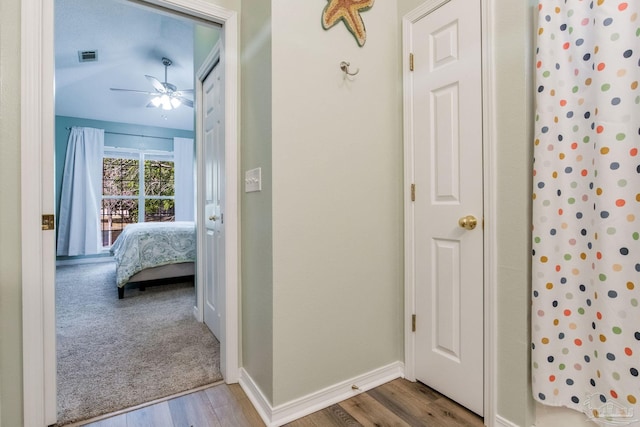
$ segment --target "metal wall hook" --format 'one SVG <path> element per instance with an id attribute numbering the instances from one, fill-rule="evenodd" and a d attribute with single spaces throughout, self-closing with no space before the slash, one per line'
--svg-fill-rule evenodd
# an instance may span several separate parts
<path id="1" fill-rule="evenodd" d="M 358 69 L 354 72 L 353 73 L 349 71 L 350 62 L 342 61 L 340 64 L 340 69 L 347 75 L 351 76 L 355 76 L 359 71 L 359 69 Z"/>

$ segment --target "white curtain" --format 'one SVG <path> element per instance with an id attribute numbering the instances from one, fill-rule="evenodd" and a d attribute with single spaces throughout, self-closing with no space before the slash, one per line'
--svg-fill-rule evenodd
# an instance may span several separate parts
<path id="1" fill-rule="evenodd" d="M 585 413 L 588 418 L 603 425 L 638 425 L 640 421 L 640 202 L 640 94 L 638 87 L 640 76 L 639 1 L 609 0 L 540 0 L 536 69 L 536 102 L 534 162 L 532 292 L 532 382 L 534 398 L 543 404 L 568 407 Z"/>
<path id="2" fill-rule="evenodd" d="M 100 225 L 100 214 L 102 191 L 102 162 L 104 146 L 104 130 L 91 128 L 73 127 L 70 132 L 68 143 L 62 182 L 57 245 L 57 255 L 62 256 L 88 255 L 99 253 L 102 247 Z"/>
<path id="3" fill-rule="evenodd" d="M 193 139 L 183 138 L 174 138 L 175 193 L 175 221 L 195 221 L 195 187 L 194 182 L 195 178 L 194 171 L 195 158 L 194 149 L 194 143 Z"/>

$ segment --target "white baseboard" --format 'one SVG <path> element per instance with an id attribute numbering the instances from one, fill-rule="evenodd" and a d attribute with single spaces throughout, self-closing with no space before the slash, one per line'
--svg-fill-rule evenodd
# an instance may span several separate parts
<path id="1" fill-rule="evenodd" d="M 269 402 L 262 392 L 244 368 L 240 368 L 239 384 L 257 411 L 262 419 L 268 427 L 271 426 L 272 410 L 271 404 Z"/>
<path id="2" fill-rule="evenodd" d="M 56 266 L 61 266 L 78 265 L 85 264 L 102 263 L 113 262 L 114 260 L 113 256 L 98 256 L 94 257 L 73 258 L 57 260 L 56 262 Z"/>
<path id="3" fill-rule="evenodd" d="M 520 426 L 498 415 L 496 415 L 495 420 L 495 426 L 498 427 L 520 427 Z"/>
<path id="4" fill-rule="evenodd" d="M 272 427 L 277 427 L 347 399 L 361 393 L 398 378 L 404 377 L 404 364 L 399 361 L 339 383 L 289 402 L 273 407 L 272 406 L 247 372 L 241 367 L 239 383 L 267 426 Z"/>

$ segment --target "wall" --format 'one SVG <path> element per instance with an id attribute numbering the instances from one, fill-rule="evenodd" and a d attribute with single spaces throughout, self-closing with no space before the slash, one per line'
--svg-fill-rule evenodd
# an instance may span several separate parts
<path id="1" fill-rule="evenodd" d="M 201 25 L 194 25 L 194 71 L 197 72 L 217 42 L 220 38 L 220 28 Z"/>
<path id="2" fill-rule="evenodd" d="M 0 198 L 3 202 L 3 208 L 0 214 L 0 379 L 0 404 L 1 410 L 0 425 L 8 427 L 22 425 L 22 385 L 21 292 L 20 288 L 21 274 L 20 217 L 20 57 L 19 49 L 20 31 L 20 0 L 3 0 L 0 4 L 0 138 L 2 149 L 0 156 Z"/>
<path id="3" fill-rule="evenodd" d="M 533 74 L 532 21 L 534 2 L 529 0 L 501 0 L 494 2 L 494 46 L 496 129 L 495 147 L 497 155 L 497 204 L 496 208 L 497 246 L 498 349 L 497 354 L 498 376 L 497 380 L 498 394 L 497 410 L 499 415 L 520 426 L 529 426 L 534 423 L 534 408 L 530 385 L 530 322 L 529 315 L 531 270 L 530 266 L 531 182 L 533 134 L 532 122 L 533 114 L 532 82 Z"/>
<path id="4" fill-rule="evenodd" d="M 244 171 L 258 167 L 262 168 L 262 192 L 245 193 L 241 184 L 241 246 L 242 290 L 241 294 L 242 314 L 242 365 L 268 400 L 273 400 L 273 274 L 272 229 L 272 198 L 273 194 L 271 148 L 272 143 L 271 120 L 272 95 L 271 88 L 271 52 L 272 48 L 271 29 L 271 2 L 265 0 L 245 1 L 245 10 L 250 9 L 252 13 L 245 13 L 242 17 L 241 75 L 242 95 L 240 102 L 242 111 L 242 129 L 240 183 L 244 183 Z"/>
<path id="5" fill-rule="evenodd" d="M 196 76 L 200 68 L 220 38 L 221 34 L 221 27 L 204 25 L 197 23 L 194 27 L 194 45 L 193 60 L 194 82 L 192 87 L 196 87 Z M 196 128 L 195 120 L 196 118 L 194 113 L 194 122 L 193 129 Z"/>
<path id="6" fill-rule="evenodd" d="M 273 225 L 273 319 L 274 381 L 273 404 L 278 405 L 372 370 L 403 359 L 403 250 L 401 92 L 400 65 L 397 60 L 398 32 L 396 2 L 376 2 L 375 7 L 361 14 L 367 29 L 367 43 L 361 49 L 342 22 L 325 32 L 320 23 L 325 2 L 308 3 L 295 0 L 281 0 L 272 3 Z M 352 69 L 361 70 L 353 79 L 345 79 L 339 65 L 342 60 L 350 61 Z"/>

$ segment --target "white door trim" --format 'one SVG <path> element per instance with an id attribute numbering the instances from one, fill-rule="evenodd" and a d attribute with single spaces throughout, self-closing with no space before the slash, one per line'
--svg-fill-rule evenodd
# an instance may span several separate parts
<path id="1" fill-rule="evenodd" d="M 53 3 L 39 0 L 21 0 L 21 209 L 22 261 L 23 413 L 25 427 L 40 427 L 54 423 L 56 415 L 55 394 L 55 359 L 55 311 L 54 290 L 45 286 L 43 273 L 56 261 L 45 257 L 43 251 L 52 244 L 55 233 L 41 231 L 41 214 L 53 212 L 53 190 L 50 186 L 53 168 L 41 169 L 44 160 L 53 163 L 54 103 Z M 227 346 L 223 350 L 226 363 L 224 377 L 227 382 L 237 382 L 239 377 L 239 310 L 238 297 L 239 275 L 239 204 L 237 179 L 239 167 L 239 113 L 238 109 L 239 83 L 238 45 L 239 23 L 237 13 L 203 0 L 142 0 L 147 3 L 223 25 L 223 49 L 226 54 L 225 71 L 227 78 L 225 90 L 225 128 L 227 216 L 226 229 L 226 317 L 223 327 L 227 328 Z"/>
<path id="2" fill-rule="evenodd" d="M 497 187 L 497 177 L 496 121 L 495 106 L 496 108 L 495 89 L 494 42 L 495 38 L 493 11 L 497 9 L 496 0 L 481 0 L 482 30 L 481 38 L 482 54 L 483 139 L 484 193 L 484 347 L 484 361 L 485 365 L 484 374 L 484 424 L 488 426 L 497 426 L 498 418 L 497 406 L 498 396 L 497 378 L 498 374 L 497 363 L 497 324 L 497 312 L 498 308 L 497 295 L 497 230 L 496 215 L 498 211 L 496 203 Z"/>
<path id="3" fill-rule="evenodd" d="M 493 55 L 493 24 L 492 15 L 495 0 L 481 0 L 482 30 L 482 41 L 483 155 L 484 183 L 483 187 L 484 243 L 484 422 L 487 426 L 495 425 L 497 396 L 496 377 L 496 339 L 497 335 L 496 300 L 496 269 L 495 198 L 497 183 L 494 167 L 497 162 L 494 143 L 495 127 L 495 113 Z M 447 3 L 451 0 L 428 0 L 402 17 L 403 98 L 404 162 L 404 218 L 405 262 L 404 269 L 405 293 L 405 378 L 415 381 L 415 335 L 412 331 L 412 315 L 415 311 L 414 245 L 413 234 L 414 227 L 413 206 L 411 199 L 411 185 L 414 181 L 412 141 L 413 142 L 411 98 L 412 91 L 409 65 L 411 26 L 427 14 Z"/>

